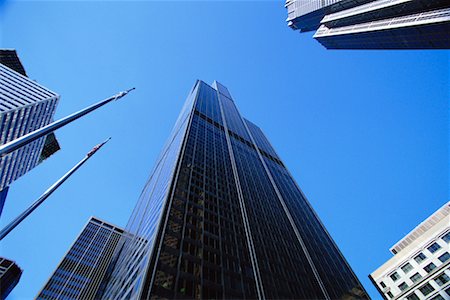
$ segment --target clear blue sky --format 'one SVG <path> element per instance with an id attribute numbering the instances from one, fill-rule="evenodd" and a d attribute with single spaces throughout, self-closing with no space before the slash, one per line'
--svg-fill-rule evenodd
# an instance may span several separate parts
<path id="1" fill-rule="evenodd" d="M 2 227 L 25 208 L 97 143 L 110 136 L 112 140 L 38 209 L 0 244 L 0 254 L 16 261 L 25 270 L 21 280 L 9 299 L 28 299 L 34 297 L 49 277 L 90 216 L 94 215 L 120 226 L 124 226 L 188 93 L 197 78 L 209 83 L 216 79 L 228 87 L 243 115 L 262 128 L 298 182 L 373 299 L 381 298 L 366 276 L 391 257 L 389 248 L 449 199 L 449 54 L 445 51 L 328 51 L 313 39 L 311 34 L 300 34 L 287 27 L 284 2 L 57 2 L 20 2 L 0 1 L 0 47 L 16 49 L 30 77 L 62 95 L 55 117 L 59 118 L 124 89 L 135 86 L 137 90 L 119 102 L 111 104 L 57 132 L 62 150 L 12 185 L 1 219 Z"/>

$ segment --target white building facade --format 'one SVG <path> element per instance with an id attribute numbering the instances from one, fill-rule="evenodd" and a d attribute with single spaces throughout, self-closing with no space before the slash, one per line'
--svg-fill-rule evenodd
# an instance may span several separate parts
<path id="1" fill-rule="evenodd" d="M 448 202 L 414 229 L 389 250 L 395 255 L 369 276 L 369 277 L 385 299 L 425 300 L 441 300 L 450 299 L 450 202 Z"/>
<path id="2" fill-rule="evenodd" d="M 60 96 L 25 76 L 24 76 L 0 63 L 0 145 L 4 144 L 46 125 L 52 121 Z M 0 159 L 0 190 L 6 188 L 12 182 L 36 166 L 40 161 L 42 152 L 47 138 L 43 137 L 1 158 Z"/>

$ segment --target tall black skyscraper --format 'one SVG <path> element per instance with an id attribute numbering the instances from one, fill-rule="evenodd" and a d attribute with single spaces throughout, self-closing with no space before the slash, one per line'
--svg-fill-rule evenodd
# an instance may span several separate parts
<path id="1" fill-rule="evenodd" d="M 191 92 L 137 204 L 124 233 L 119 255 L 103 295 L 103 299 L 178 299 L 182 298 L 209 299 L 213 298 L 254 299 L 364 299 L 368 297 L 357 278 L 320 221 L 300 189 L 260 129 L 240 115 L 228 90 L 217 82 L 210 86 L 198 80 Z"/>

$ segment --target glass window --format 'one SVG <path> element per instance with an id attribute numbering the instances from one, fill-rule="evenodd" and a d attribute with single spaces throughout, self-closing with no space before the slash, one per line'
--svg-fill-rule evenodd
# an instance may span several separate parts
<path id="1" fill-rule="evenodd" d="M 392 293 L 391 292 L 387 292 L 387 296 L 388 294 L 389 298 L 393 298 L 394 297 Z"/>
<path id="2" fill-rule="evenodd" d="M 429 300 L 445 300 L 445 298 L 439 294 L 434 297 Z"/>
<path id="3" fill-rule="evenodd" d="M 390 278 L 394 281 L 398 280 L 400 277 L 400 275 L 396 272 L 394 272 L 394 273 L 390 275 Z"/>
<path id="4" fill-rule="evenodd" d="M 440 256 L 439 257 L 438 259 L 442 262 L 444 263 L 445 262 L 450 259 L 450 254 L 447 252 L 446 252 Z"/>
<path id="5" fill-rule="evenodd" d="M 446 289 L 445 291 L 450 297 L 450 287 Z"/>
<path id="6" fill-rule="evenodd" d="M 380 284 L 382 288 L 385 288 L 386 286 L 384 282 L 382 281 L 381 280 Z"/>
<path id="7" fill-rule="evenodd" d="M 436 268 L 435 264 L 433 263 L 432 263 L 428 264 L 428 265 L 424 267 L 424 270 L 428 273 L 429 273 Z"/>
<path id="8" fill-rule="evenodd" d="M 446 233 L 443 237 L 442 235 L 442 241 L 443 239 L 446 243 L 450 243 L 450 232 Z"/>
<path id="9" fill-rule="evenodd" d="M 402 283 L 397 287 L 399 287 L 401 291 L 403 291 L 407 289 L 409 287 L 407 283 L 404 282 Z"/>
<path id="10" fill-rule="evenodd" d="M 441 247 L 440 245 L 435 242 L 436 243 L 434 243 L 428 247 L 426 248 L 432 253 L 433 253 L 440 249 Z"/>
<path id="11" fill-rule="evenodd" d="M 418 263 L 420 263 L 426 259 L 426 257 L 423 253 L 419 253 L 415 258 L 414 256 L 414 260 Z"/>
<path id="12" fill-rule="evenodd" d="M 422 293 L 425 297 L 426 296 L 433 291 L 434 291 L 434 288 L 428 283 L 418 289 L 422 292 Z"/>
<path id="13" fill-rule="evenodd" d="M 414 283 L 420 280 L 422 277 L 419 273 L 415 273 L 414 275 L 409 278 L 414 282 Z"/>
<path id="14" fill-rule="evenodd" d="M 441 286 L 445 284 L 450 281 L 450 277 L 447 274 L 443 273 L 441 274 L 437 277 L 434 279 L 439 286 Z"/>
<path id="15" fill-rule="evenodd" d="M 405 298 L 408 300 L 420 300 L 420 298 L 414 293 L 413 293 Z"/>
<path id="16" fill-rule="evenodd" d="M 405 274 L 409 272 L 409 271 L 413 269 L 412 265 L 410 263 L 406 263 L 405 265 L 401 267 L 401 268 Z"/>

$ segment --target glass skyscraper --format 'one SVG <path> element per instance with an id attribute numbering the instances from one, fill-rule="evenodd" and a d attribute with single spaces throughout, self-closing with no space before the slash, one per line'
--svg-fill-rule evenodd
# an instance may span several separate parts
<path id="1" fill-rule="evenodd" d="M 22 274 L 22 271 L 18 265 L 14 262 L 6 258 L 0 257 L 0 299 L 5 299 L 17 284 Z"/>
<path id="2" fill-rule="evenodd" d="M 314 37 L 328 49 L 450 49 L 450 2 L 446 0 L 305 0 L 287 0 L 286 5 L 288 12 L 287 22 L 291 28 L 302 32 L 316 30 Z"/>
<path id="3" fill-rule="evenodd" d="M 9 50 L 1 49 L 0 55 L 0 145 L 4 144 L 46 125 L 52 121 L 59 99 L 59 95 L 28 78 L 15 50 Z M 60 149 L 59 145 L 53 133 L 51 133 L 5 156 L 0 158 L 0 216 L 8 189 L 8 187 L 12 182 L 32 169 L 44 160 Z"/>
<path id="4" fill-rule="evenodd" d="M 110 224 L 92 216 L 68 252 L 64 257 L 54 272 L 36 298 L 37 299 L 84 299 L 82 300 L 94 299 L 105 275 L 123 231 L 122 229 Z"/>
<path id="5" fill-rule="evenodd" d="M 368 299 L 367 294 L 287 169 L 259 127 L 241 116 L 227 88 L 215 81 L 212 86 L 198 80 L 190 93 L 172 132 L 156 164 L 127 225 L 119 247 L 120 251 L 103 294 L 103 299 L 214 299 L 218 298 L 249 299 L 277 298 L 282 299 Z"/>

